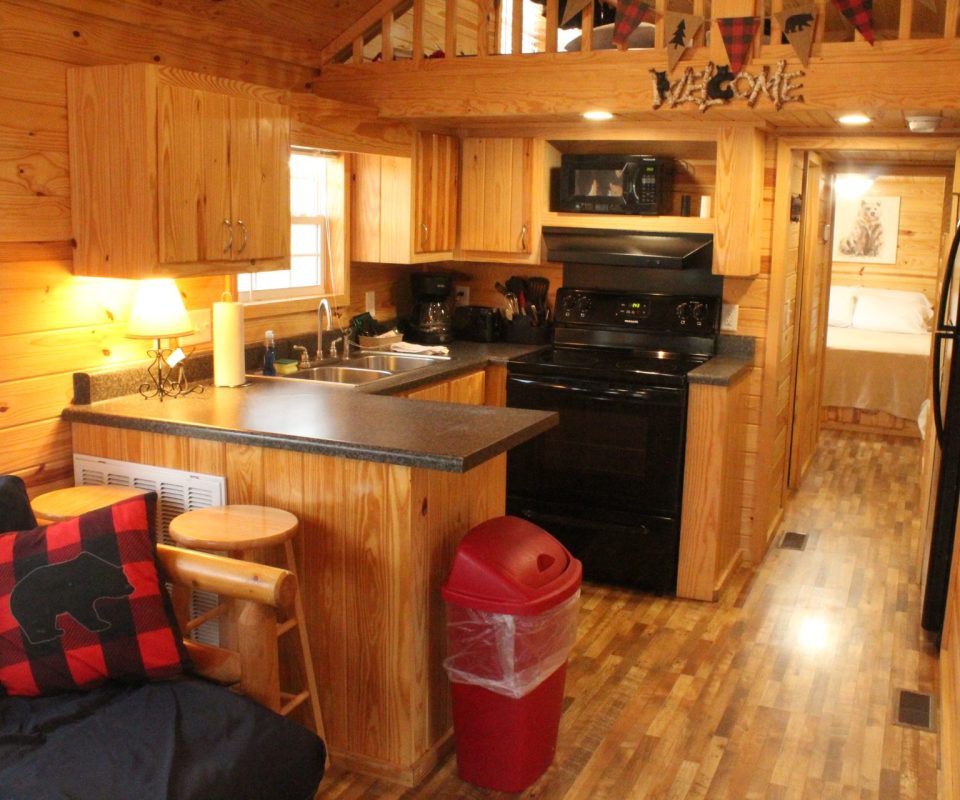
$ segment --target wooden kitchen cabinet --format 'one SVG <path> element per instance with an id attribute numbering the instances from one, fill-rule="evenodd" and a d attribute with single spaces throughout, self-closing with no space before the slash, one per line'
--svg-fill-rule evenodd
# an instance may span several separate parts
<path id="1" fill-rule="evenodd" d="M 471 258 L 471 253 L 531 254 L 534 236 L 532 216 L 533 174 L 533 138 L 499 138 L 475 137 L 463 139 L 463 158 L 460 221 L 460 249 L 464 258 Z"/>
<path id="2" fill-rule="evenodd" d="M 414 138 L 413 157 L 358 154 L 353 157 L 353 179 L 352 252 L 354 261 L 407 264 L 452 259 L 455 245 L 459 162 L 459 140 L 452 136 L 419 132 Z"/>
<path id="3" fill-rule="evenodd" d="M 410 399 L 429 401 L 455 403 L 473 405 L 484 405 L 486 398 L 486 371 L 482 369 L 446 380 L 439 381 L 407 392 L 401 392 L 400 396 Z"/>
<path id="4" fill-rule="evenodd" d="M 289 120 L 288 93 L 154 65 L 133 65 L 68 69 L 68 102 L 74 235 L 76 242 L 74 269 L 77 274 L 130 278 L 288 268 L 290 241 Z"/>
<path id="5" fill-rule="evenodd" d="M 744 455 L 746 448 L 746 411 L 749 370 L 745 370 L 727 385 L 692 383 L 689 388 L 688 411 L 677 591 L 680 598 L 716 601 L 722 588 L 739 562 L 741 552 L 740 531 L 743 488 Z"/>
<path id="6" fill-rule="evenodd" d="M 737 277 L 751 277 L 760 274 L 763 218 L 762 211 L 763 197 L 765 137 L 760 129 L 725 126 L 718 131 L 714 219 L 715 224 L 713 270 L 714 274 Z"/>

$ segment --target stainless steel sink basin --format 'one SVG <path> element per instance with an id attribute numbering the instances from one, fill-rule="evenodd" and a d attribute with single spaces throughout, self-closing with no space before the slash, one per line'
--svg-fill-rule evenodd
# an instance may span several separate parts
<path id="1" fill-rule="evenodd" d="M 286 377 L 297 379 L 318 381 L 354 385 L 368 383 L 388 376 L 393 373 L 382 369 L 372 369 L 363 367 L 343 366 L 320 366 L 309 369 L 300 370 Z"/>
<path id="2" fill-rule="evenodd" d="M 423 368 L 432 364 L 449 360 L 448 358 L 444 358 L 410 355 L 384 354 L 366 354 L 350 358 L 346 363 L 373 370 L 384 370 L 391 373 L 402 372 Z"/>

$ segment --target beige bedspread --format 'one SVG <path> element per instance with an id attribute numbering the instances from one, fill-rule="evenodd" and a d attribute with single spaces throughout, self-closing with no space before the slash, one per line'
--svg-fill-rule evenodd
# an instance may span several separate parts
<path id="1" fill-rule="evenodd" d="M 930 387 L 929 363 L 930 334 L 899 334 L 830 327 L 828 331 L 821 405 L 826 406 L 848 407 L 883 411 L 897 417 L 916 420 Z"/>

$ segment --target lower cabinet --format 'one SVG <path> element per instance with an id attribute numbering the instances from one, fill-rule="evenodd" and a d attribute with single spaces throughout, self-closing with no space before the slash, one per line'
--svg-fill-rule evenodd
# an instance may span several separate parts
<path id="1" fill-rule="evenodd" d="M 418 400 L 476 405 L 484 405 L 486 398 L 486 371 L 481 369 L 446 380 L 443 380 L 408 391 L 398 393 L 398 396 Z"/>

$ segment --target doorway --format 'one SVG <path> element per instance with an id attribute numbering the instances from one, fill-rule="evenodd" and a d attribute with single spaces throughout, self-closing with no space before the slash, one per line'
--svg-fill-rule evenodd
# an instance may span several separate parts
<path id="1" fill-rule="evenodd" d="M 920 286 L 908 287 L 917 259 L 913 255 L 891 265 L 837 263 L 840 283 L 935 294 L 936 270 L 941 265 L 945 231 L 949 230 L 950 202 L 958 140 L 945 137 L 878 136 L 874 137 L 811 136 L 782 138 L 778 141 L 772 253 L 766 341 L 764 347 L 764 401 L 761 416 L 761 451 L 758 457 L 770 479 L 760 500 L 759 518 L 769 521 L 765 530 L 754 530 L 754 557 L 761 558 L 779 527 L 779 511 L 801 479 L 814 454 L 821 428 L 831 426 L 821 412 L 828 333 L 828 315 L 834 246 L 839 232 L 834 231 L 835 187 L 838 175 L 865 171 L 882 177 L 879 188 L 885 191 L 898 186 L 906 216 L 893 235 L 906 245 L 904 253 L 922 238 L 933 251 L 928 261 L 933 269 Z M 939 180 L 939 191 L 927 185 L 919 194 L 933 195 L 933 208 L 918 217 L 908 201 L 906 185 L 915 179 L 929 180 L 932 176 Z M 859 372 L 857 361 L 850 373 Z"/>

